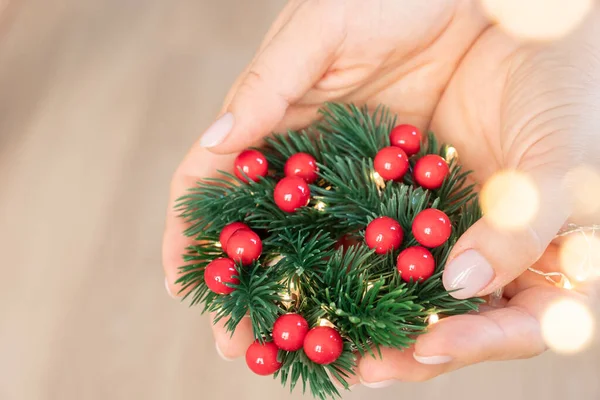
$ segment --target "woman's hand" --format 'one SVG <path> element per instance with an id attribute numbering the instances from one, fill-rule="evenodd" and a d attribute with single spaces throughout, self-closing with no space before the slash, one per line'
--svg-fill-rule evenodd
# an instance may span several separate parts
<path id="1" fill-rule="evenodd" d="M 359 376 L 367 385 L 389 379 L 422 380 L 459 367 L 488 359 L 523 358 L 543 351 L 538 318 L 546 303 L 562 293 L 524 271 L 541 257 L 554 235 L 572 213 L 566 188 L 561 184 L 566 173 L 583 162 L 599 167 L 600 142 L 596 129 L 600 123 L 600 35 L 592 21 L 560 43 L 528 46 L 506 36 L 479 12 L 476 1 L 443 0 L 434 2 L 382 0 L 378 1 L 291 1 L 273 25 L 256 56 L 231 89 L 220 117 L 200 138 L 178 168 L 173 179 L 163 247 L 163 259 L 169 292 L 178 295 L 179 288 L 174 284 L 184 248 L 191 242 L 181 234 L 186 227 L 173 210 L 174 200 L 200 179 L 212 175 L 216 169 L 230 170 L 236 153 L 274 131 L 304 127 L 316 118 L 316 111 L 326 100 L 390 106 L 402 123 L 409 123 L 424 129 L 431 127 L 442 141 L 454 144 L 465 167 L 475 171 L 472 178 L 479 186 L 501 169 L 517 170 L 528 178 L 538 194 L 533 216 L 523 225 L 506 232 L 487 216 L 470 228 L 455 246 L 443 278 L 447 289 L 458 289 L 456 297 L 482 296 L 513 281 L 507 290 L 507 307 L 478 314 L 447 318 L 417 340 L 414 359 L 411 351 L 385 350 L 383 360 L 366 357 L 359 361 Z M 241 357 L 253 339 L 248 321 L 242 322 L 231 339 L 221 324 L 213 325 L 218 349 L 227 358 Z M 507 196 L 499 196 L 494 206 L 516 214 L 522 213 L 510 191 Z M 551 247 L 543 259 L 541 268 L 558 269 Z"/>

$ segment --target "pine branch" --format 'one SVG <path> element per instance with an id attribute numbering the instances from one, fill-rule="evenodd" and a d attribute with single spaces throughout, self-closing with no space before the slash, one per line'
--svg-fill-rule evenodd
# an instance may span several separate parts
<path id="1" fill-rule="evenodd" d="M 221 250 L 214 245 L 217 238 L 213 235 L 203 235 L 197 244 L 187 247 L 187 252 L 183 257 L 185 265 L 180 267 L 180 275 L 176 282 L 182 286 L 180 292 L 186 293 L 182 300 L 191 298 L 190 307 L 199 303 L 204 303 L 204 313 L 217 296 L 208 289 L 204 280 L 204 270 L 210 261 L 221 256 Z"/>
<path id="2" fill-rule="evenodd" d="M 468 175 L 454 160 L 450 164 L 450 172 L 443 185 L 437 191 L 417 188 L 409 172 L 402 182 L 383 182 L 373 170 L 373 158 L 380 149 L 389 145 L 389 135 L 396 118 L 383 106 L 370 113 L 365 106 L 330 104 L 322 110 L 323 120 L 305 130 L 269 138 L 264 153 L 270 165 L 269 175 L 256 182 L 244 183 L 232 174 L 222 173 L 220 178 L 205 179 L 177 201 L 177 208 L 189 225 L 186 235 L 198 241 L 196 245 L 188 247 L 178 282 L 182 285 L 191 304 L 204 303 L 204 311 L 216 311 L 218 320 L 227 317 L 226 328 L 232 332 L 246 314 L 252 321 L 254 337 L 267 341 L 277 316 L 292 311 L 303 315 L 311 326 L 316 326 L 323 317 L 332 322 L 345 339 L 344 355 L 331 365 L 323 366 L 311 362 L 301 350 L 293 353 L 279 352 L 283 367 L 275 374 L 293 390 L 299 380 L 318 398 L 340 396 L 326 371 L 344 384 L 355 363 L 351 350 L 373 355 L 383 346 L 401 349 L 410 346 L 418 335 L 426 330 L 430 313 L 460 314 L 477 309 L 480 299 L 456 300 L 443 287 L 442 274 L 450 251 L 460 236 L 482 216 L 472 185 L 467 185 Z M 225 255 L 218 245 L 218 235 L 224 226 L 235 221 L 244 222 L 259 234 L 263 242 L 263 254 L 252 266 L 237 265 L 239 282 L 230 295 L 218 295 L 209 291 L 204 280 L 204 270 L 210 261 Z M 412 223 L 416 215 L 426 208 L 437 208 L 448 214 L 454 230 L 445 245 L 431 250 L 437 266 L 434 275 L 423 282 L 403 282 L 396 268 L 396 258 L 400 251 L 417 243 L 412 234 Z M 311 153 L 319 163 L 319 179 L 310 186 L 311 198 L 309 205 L 289 214 L 281 211 L 274 202 L 273 191 L 288 158 L 298 152 Z M 369 221 L 380 216 L 389 216 L 400 223 L 404 232 L 404 239 L 400 248 L 383 255 L 374 254 L 364 243 L 362 237 Z M 418 154 L 410 158 L 411 168 L 424 154 L 438 154 L 448 160 L 450 146 L 440 145 L 434 135 L 429 132 Z M 337 240 L 344 235 L 360 238 L 358 245 L 337 249 Z"/>
<path id="3" fill-rule="evenodd" d="M 206 178 L 178 200 L 176 207 L 181 212 L 180 216 L 192 225 L 184 232 L 186 236 L 194 237 L 207 233 L 219 232 L 226 225 L 231 222 L 244 220 L 251 224 L 256 220 L 255 229 L 268 229 L 268 221 L 285 218 L 285 213 L 277 207 L 272 199 L 272 195 L 275 184 L 272 180 L 262 179 L 258 182 L 251 181 L 247 184 L 240 180 L 232 174 L 221 172 L 223 178 Z"/>
<path id="4" fill-rule="evenodd" d="M 275 266 L 287 282 L 293 279 L 302 284 L 308 285 L 322 281 L 320 276 L 327 270 L 328 263 L 327 259 L 334 254 L 333 248 L 336 242 L 326 233 L 322 231 L 314 232 L 294 232 L 288 228 L 277 235 L 274 239 L 273 245 L 277 250 L 282 258 Z"/>
<path id="5" fill-rule="evenodd" d="M 281 283 L 282 277 L 277 268 L 261 266 L 258 262 L 246 267 L 237 264 L 239 284 L 231 286 L 237 289 L 230 294 L 216 297 L 211 304 L 209 310 L 216 312 L 215 323 L 224 318 L 229 317 L 225 324 L 227 331 L 232 333 L 244 317 L 248 315 L 252 323 L 254 337 L 262 342 L 266 333 L 270 331 L 276 319 L 283 312 L 276 304 L 281 302 L 285 286 Z"/>
<path id="6" fill-rule="evenodd" d="M 345 342 L 343 354 L 333 363 L 328 365 L 320 365 L 313 362 L 301 351 L 293 352 L 279 351 L 279 359 L 282 363 L 281 369 L 274 374 L 275 378 L 280 377 L 281 381 L 284 386 L 289 383 L 291 393 L 294 389 L 300 379 L 302 383 L 302 392 L 305 393 L 307 384 L 308 383 L 312 395 L 323 400 L 334 397 L 341 397 L 339 392 L 329 377 L 327 371 L 336 378 L 347 389 L 349 389 L 345 379 L 354 374 L 353 370 L 355 366 L 355 358 L 351 350 L 351 345 Z"/>
<path id="7" fill-rule="evenodd" d="M 316 123 L 316 129 L 327 137 L 327 141 L 332 149 L 342 156 L 373 158 L 381 148 L 389 146 L 389 133 L 395 124 L 396 118 L 386 107 L 378 106 L 373 113 L 370 113 L 366 105 L 360 108 L 352 104 L 348 105 L 329 103 L 320 112 L 323 116 L 323 121 Z"/>
<path id="8" fill-rule="evenodd" d="M 330 151 L 328 146 L 324 138 L 320 133 L 305 130 L 300 132 L 288 131 L 288 135 L 275 134 L 271 137 L 264 139 L 267 145 L 264 149 L 259 149 L 266 157 L 270 167 L 278 171 L 283 171 L 286 160 L 291 156 L 300 152 L 311 154 L 319 162 L 323 162 L 322 153 Z"/>

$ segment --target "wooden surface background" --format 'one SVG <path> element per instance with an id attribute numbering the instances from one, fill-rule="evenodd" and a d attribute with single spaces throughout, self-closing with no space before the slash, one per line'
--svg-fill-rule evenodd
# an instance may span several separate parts
<path id="1" fill-rule="evenodd" d="M 241 360 L 227 364 L 216 356 L 207 318 L 166 296 L 160 262 L 160 244 L 170 175 L 190 144 L 212 120 L 229 85 L 249 59 L 283 0 L 10 0 L 0 20 L 0 240 L 2 274 L 0 278 L 0 400 L 57 400 L 300 399 L 300 394 L 290 395 L 274 381 L 252 375 Z M 558 399 L 591 400 L 600 398 L 600 348 L 571 358 L 546 354 L 533 360 L 478 365 L 422 384 L 401 383 L 376 391 L 361 387 L 344 398 L 497 400 Z"/>

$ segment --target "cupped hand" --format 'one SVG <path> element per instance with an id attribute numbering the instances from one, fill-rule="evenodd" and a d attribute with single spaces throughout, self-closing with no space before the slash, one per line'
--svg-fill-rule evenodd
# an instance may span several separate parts
<path id="1" fill-rule="evenodd" d="M 485 295 L 510 283 L 503 307 L 473 315 L 446 318 L 419 339 L 411 351 L 385 350 L 383 360 L 366 357 L 359 361 L 358 375 L 367 385 L 388 380 L 424 380 L 453 369 L 485 360 L 529 357 L 544 350 L 538 321 L 545 304 L 563 293 L 525 271 L 541 257 L 539 268 L 557 268 L 550 241 L 572 213 L 568 187 L 562 185 L 564 175 L 583 162 L 599 167 L 600 140 L 596 129 L 600 124 L 600 34 L 592 21 L 599 18 L 594 13 L 580 30 L 559 42 L 527 45 L 509 37 L 484 17 L 474 1 L 437 1 L 433 2 L 384 0 L 375 1 L 290 1 L 272 26 L 253 61 L 233 85 L 218 119 L 194 144 L 174 175 L 163 245 L 163 258 L 167 287 L 174 296 L 182 296 L 175 282 L 182 252 L 191 241 L 182 235 L 185 225 L 173 209 L 175 199 L 202 178 L 212 176 L 217 169 L 230 170 L 235 154 L 273 132 L 304 127 L 317 117 L 316 111 L 326 100 L 389 106 L 401 122 L 432 129 L 444 141 L 456 146 L 463 166 L 474 171 L 472 178 L 480 186 L 501 169 L 520 170 L 537 191 L 536 212 L 524 225 L 505 231 L 485 217 L 470 228 L 455 246 L 444 275 L 444 285 L 460 298 Z M 241 357 L 252 340 L 251 327 L 246 319 L 231 338 L 220 323 L 213 326 L 218 351 L 226 358 Z M 504 212 L 520 212 L 510 195 L 493 203 Z"/>

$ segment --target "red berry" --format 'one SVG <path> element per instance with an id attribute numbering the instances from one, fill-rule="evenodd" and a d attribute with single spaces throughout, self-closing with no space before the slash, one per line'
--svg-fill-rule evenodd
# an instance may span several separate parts
<path id="1" fill-rule="evenodd" d="M 318 169 L 315 158 L 311 155 L 307 153 L 296 153 L 289 158 L 285 164 L 284 169 L 285 175 L 289 177 L 293 176 L 297 176 L 303 179 L 309 184 L 314 182 L 318 177 L 317 173 Z"/>
<path id="2" fill-rule="evenodd" d="M 318 364 L 325 365 L 332 363 L 339 358 L 343 351 L 343 340 L 339 333 L 333 328 L 326 326 L 320 326 L 312 329 L 308 332 L 305 338 L 303 347 L 306 355 L 309 359 Z"/>
<path id="3" fill-rule="evenodd" d="M 426 280 L 432 276 L 435 270 L 435 261 L 431 253 L 426 248 L 419 246 L 414 246 L 406 249 L 400 253 L 397 259 L 397 268 L 401 275 L 401 278 L 408 283 L 411 279 L 414 281 Z"/>
<path id="4" fill-rule="evenodd" d="M 408 171 L 409 165 L 407 154 L 399 147 L 390 146 L 382 149 L 376 154 L 374 161 L 374 169 L 384 180 L 401 180 L 405 173 Z"/>
<path id="5" fill-rule="evenodd" d="M 440 246 L 447 241 L 451 234 L 452 230 L 451 222 L 446 214 L 439 210 L 430 208 L 422 211 L 414 218 L 412 225 L 412 232 L 416 240 L 422 245 L 429 248 Z"/>
<path id="6" fill-rule="evenodd" d="M 293 177 L 285 177 L 278 182 L 274 190 L 274 198 L 275 202 L 280 209 L 286 212 L 290 213 L 301 207 L 306 206 L 310 199 L 310 190 L 308 185 L 304 179 L 295 176 Z"/>
<path id="7" fill-rule="evenodd" d="M 303 347 L 305 337 L 309 330 L 308 322 L 299 314 L 290 313 L 281 316 L 274 322 L 272 337 L 273 335 L 273 340 L 277 347 L 286 351 L 296 351 Z"/>
<path id="8" fill-rule="evenodd" d="M 224 252 L 227 248 L 227 244 L 230 237 L 236 232 L 241 229 L 250 229 L 246 224 L 239 222 L 234 222 L 225 226 L 221 232 L 219 238 L 220 243 Z"/>
<path id="9" fill-rule="evenodd" d="M 204 280 L 210 290 L 218 294 L 231 294 L 236 289 L 226 285 L 227 283 L 232 284 L 239 284 L 240 280 L 236 277 L 238 274 L 235 264 L 230 258 L 219 258 L 210 262 L 206 267 L 204 271 Z"/>
<path id="10" fill-rule="evenodd" d="M 418 153 L 420 149 L 421 134 L 420 130 L 416 127 L 412 125 L 407 124 L 403 124 L 393 128 L 390 134 L 390 141 L 391 145 L 403 149 L 408 156 Z"/>
<path id="11" fill-rule="evenodd" d="M 246 362 L 248 366 L 255 374 L 264 376 L 273 374 L 281 367 L 281 363 L 277 359 L 279 349 L 277 347 L 273 342 L 267 342 L 262 344 L 257 340 L 249 346 L 246 352 Z"/>
<path id="12" fill-rule="evenodd" d="M 429 154 L 419 159 L 415 164 L 413 173 L 416 183 L 427 189 L 437 189 L 442 186 L 444 179 L 449 175 L 449 168 L 447 163 L 443 158 L 438 155 Z"/>
<path id="13" fill-rule="evenodd" d="M 267 175 L 268 169 L 268 164 L 267 160 L 263 154 L 256 150 L 244 150 L 236 158 L 234 162 L 234 171 L 236 176 L 243 181 L 247 183 L 248 181 L 241 172 L 242 170 L 250 180 L 257 182 L 261 176 L 263 177 Z"/>
<path id="14" fill-rule="evenodd" d="M 393 249 L 399 247 L 403 239 L 404 234 L 400 225 L 397 221 L 389 217 L 380 217 L 371 221 L 368 225 L 365 232 L 365 240 L 369 248 L 374 249 L 377 254 L 383 254 Z"/>
<path id="15" fill-rule="evenodd" d="M 258 259 L 262 251 L 262 242 L 259 236 L 251 230 L 241 229 L 234 233 L 228 240 L 226 251 L 227 255 L 234 261 L 240 261 L 244 265 L 252 264 L 252 262 Z"/>

